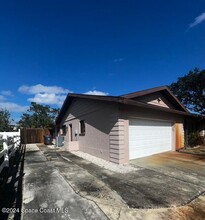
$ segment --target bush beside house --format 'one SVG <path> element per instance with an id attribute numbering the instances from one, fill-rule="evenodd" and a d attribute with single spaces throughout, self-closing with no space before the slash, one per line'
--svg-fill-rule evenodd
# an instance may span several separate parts
<path id="1" fill-rule="evenodd" d="M 197 132 L 193 132 L 189 134 L 188 137 L 188 143 L 190 147 L 194 147 L 200 145 L 204 145 L 205 141 L 204 143 L 204 137 L 199 134 L 201 133 Z"/>

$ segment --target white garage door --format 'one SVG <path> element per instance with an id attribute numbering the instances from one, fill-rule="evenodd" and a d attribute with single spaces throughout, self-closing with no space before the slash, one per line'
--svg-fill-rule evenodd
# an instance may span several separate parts
<path id="1" fill-rule="evenodd" d="M 129 122 L 129 159 L 133 159 L 142 157 L 171 150 L 171 144 L 172 130 L 171 123 L 167 122 L 156 121 L 146 120 L 135 119 L 131 119 Z"/>

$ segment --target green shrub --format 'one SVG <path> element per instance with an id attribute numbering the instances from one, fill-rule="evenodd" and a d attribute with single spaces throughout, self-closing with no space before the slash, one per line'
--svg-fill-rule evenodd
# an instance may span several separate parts
<path id="1" fill-rule="evenodd" d="M 192 147 L 199 145 L 203 145 L 204 143 L 204 138 L 201 136 L 200 136 L 199 132 L 193 132 L 189 134 L 188 137 L 188 144 L 191 148 Z"/>

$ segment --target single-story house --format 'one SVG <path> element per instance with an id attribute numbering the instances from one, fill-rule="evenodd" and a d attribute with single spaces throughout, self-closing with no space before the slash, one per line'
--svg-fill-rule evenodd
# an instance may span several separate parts
<path id="1" fill-rule="evenodd" d="M 90 154 L 114 163 L 123 164 L 129 163 L 129 160 L 167 151 L 174 151 L 184 147 L 185 141 L 185 124 L 188 119 L 194 117 L 179 101 L 166 86 L 164 86 L 119 96 L 107 96 L 76 94 L 68 94 L 56 120 L 56 124 L 59 130 L 64 137 L 64 145 L 68 151 L 75 151 L 79 150 L 86 153 Z"/>

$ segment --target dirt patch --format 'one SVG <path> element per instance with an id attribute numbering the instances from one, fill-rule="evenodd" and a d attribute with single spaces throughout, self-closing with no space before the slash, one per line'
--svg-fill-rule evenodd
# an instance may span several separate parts
<path id="1" fill-rule="evenodd" d="M 79 183 L 78 188 L 79 190 L 85 192 L 90 195 L 97 196 L 95 197 L 100 197 L 101 189 L 97 186 L 96 186 L 93 184 L 89 182 L 84 182 L 80 184 Z"/>
<path id="2" fill-rule="evenodd" d="M 204 195 L 198 198 L 189 204 L 189 205 L 171 208 L 153 209 L 148 209 L 144 210 L 140 209 L 122 209 L 119 216 L 119 219 L 122 220 L 126 219 L 133 220 L 139 219 L 140 220 L 148 219 L 155 220 L 168 220 L 166 219 L 173 220 L 203 220 L 205 215 L 204 206 L 205 208 L 205 199 Z"/>
<path id="3" fill-rule="evenodd" d="M 187 153 L 195 155 L 204 156 L 205 156 L 205 146 L 195 146 L 197 147 L 189 148 L 184 148 L 179 150 L 179 152 L 183 153 Z"/>

